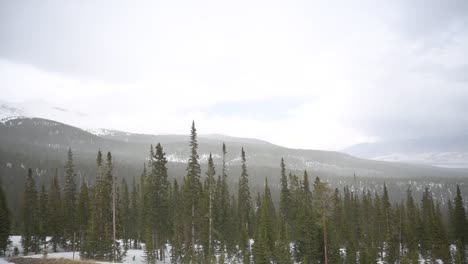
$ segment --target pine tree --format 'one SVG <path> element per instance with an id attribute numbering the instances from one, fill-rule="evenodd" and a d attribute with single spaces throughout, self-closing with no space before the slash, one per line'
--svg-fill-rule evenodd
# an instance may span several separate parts
<path id="1" fill-rule="evenodd" d="M 118 213 L 117 212 L 118 196 L 118 192 L 115 178 L 113 170 L 113 158 L 111 152 L 107 152 L 106 169 L 106 175 L 105 175 L 107 191 L 110 193 L 110 203 L 107 205 L 110 206 L 110 221 L 106 230 L 110 233 L 108 233 L 111 241 L 110 246 L 111 245 L 110 251 L 106 252 L 108 260 L 114 261 L 120 261 L 125 253 L 121 249 L 118 243 L 117 238 Z"/>
<path id="2" fill-rule="evenodd" d="M 186 226 L 189 230 L 188 234 L 190 234 L 187 241 L 189 246 L 188 257 L 192 259 L 194 256 L 195 250 L 195 246 L 197 237 L 196 233 L 197 229 L 196 224 L 199 220 L 200 216 L 198 211 L 202 189 L 202 185 L 200 180 L 201 168 L 200 170 L 198 150 L 197 134 L 194 121 L 192 123 L 190 139 L 190 149 L 191 147 L 190 155 L 187 167 L 187 173 L 184 184 L 185 192 L 186 202 L 189 212 L 187 219 L 189 221 Z"/>
<path id="3" fill-rule="evenodd" d="M 415 204 L 412 195 L 412 191 L 410 186 L 407 190 L 406 207 L 406 217 L 405 226 L 406 224 L 405 231 L 405 236 L 407 247 L 408 252 L 406 257 L 410 263 L 415 263 L 419 260 L 418 251 L 417 226 L 419 225 L 419 215 L 418 210 Z"/>
<path id="4" fill-rule="evenodd" d="M 302 189 L 302 197 L 300 200 L 298 207 L 299 209 L 296 218 L 296 223 L 297 227 L 295 227 L 297 233 L 294 236 L 293 241 L 295 246 L 294 251 L 294 257 L 297 262 L 310 263 L 318 262 L 318 256 L 319 248 L 321 243 L 318 239 L 318 223 L 321 222 L 317 219 L 317 215 L 313 205 L 312 196 L 307 172 L 305 171 L 303 176 Z"/>
<path id="5" fill-rule="evenodd" d="M 57 246 L 62 242 L 63 236 L 63 222 L 62 199 L 60 187 L 58 180 L 58 169 L 55 170 L 55 175 L 52 179 L 50 183 L 49 194 L 48 193 L 49 199 L 49 203 L 48 208 L 50 219 L 49 217 L 50 234 L 51 238 L 50 242 L 52 245 L 52 250 L 57 253 Z"/>
<path id="6" fill-rule="evenodd" d="M 274 208 L 270 208 L 273 205 L 267 179 L 265 179 L 265 186 L 264 193 L 262 197 L 259 205 L 260 207 L 258 211 L 259 216 L 258 224 L 256 225 L 255 240 L 253 247 L 253 255 L 255 263 L 263 263 L 265 264 L 273 262 L 275 259 L 275 254 L 278 259 L 280 257 L 275 250 L 275 232 L 273 228 L 272 220 L 273 216 L 271 214 L 272 210 L 274 213 Z"/>
<path id="7" fill-rule="evenodd" d="M 208 162 L 208 167 L 206 175 L 207 175 L 208 200 L 208 209 L 209 207 L 208 213 L 209 229 L 208 233 L 209 233 L 208 243 L 207 262 L 210 263 L 213 261 L 214 255 L 214 234 L 213 230 L 214 226 L 213 222 L 214 218 L 214 210 L 213 206 L 214 202 L 215 184 L 215 180 L 214 176 L 216 175 L 213 159 L 210 152 Z"/>
<path id="8" fill-rule="evenodd" d="M 76 206 L 77 190 L 75 180 L 75 173 L 73 159 L 73 154 L 71 148 L 69 148 L 68 153 L 68 158 L 65 169 L 64 198 L 63 208 L 64 210 L 64 248 L 68 250 L 73 250 L 75 245 L 76 225 L 77 213 Z"/>
<path id="9" fill-rule="evenodd" d="M 78 205 L 77 209 L 78 209 L 77 215 L 78 217 L 77 221 L 79 233 L 79 238 L 80 252 L 83 253 L 84 249 L 83 245 L 85 244 L 84 239 L 85 241 L 85 234 L 88 223 L 90 216 L 90 200 L 89 195 L 88 184 L 83 181 L 80 190 L 78 201 Z"/>
<path id="10" fill-rule="evenodd" d="M 82 250 L 83 252 L 82 257 L 89 259 L 113 261 L 117 261 L 123 257 L 123 255 L 114 235 L 116 230 L 114 230 L 116 218 L 114 207 L 114 201 L 116 201 L 116 189 L 114 185 L 113 166 L 112 155 L 108 151 L 106 162 L 104 167 L 103 157 L 100 150 L 97 156 L 97 171 L 96 184 L 93 191 L 93 202 L 90 203 L 91 209 L 91 213 L 86 234 L 85 243 Z"/>
<path id="11" fill-rule="evenodd" d="M 129 243 L 131 225 L 134 224 L 130 222 L 131 215 L 130 200 L 130 193 L 129 193 L 127 184 L 124 177 L 123 177 L 121 185 L 122 191 L 122 196 L 120 200 L 119 206 L 120 220 L 121 224 L 120 225 L 120 236 L 122 240 L 123 244 L 125 250 L 128 250 L 130 246 Z"/>
<path id="12" fill-rule="evenodd" d="M 281 164 L 280 162 L 281 170 L 281 174 L 280 183 L 281 187 L 280 198 L 280 212 L 283 218 L 285 223 L 289 223 L 290 219 L 289 210 L 291 205 L 290 204 L 290 194 L 288 186 L 288 179 L 286 173 L 286 168 L 283 157 L 282 159 L 281 157 Z"/>
<path id="13" fill-rule="evenodd" d="M 5 195 L 2 186 L 2 182 L 0 179 L 0 256 L 6 255 L 5 254 L 5 252 L 9 244 L 10 226 L 10 212 L 7 206 L 6 196 Z"/>
<path id="14" fill-rule="evenodd" d="M 136 182 L 135 178 L 133 179 L 132 190 L 130 196 L 130 202 L 129 223 L 130 223 L 128 231 L 128 236 L 132 241 L 131 245 L 133 249 L 138 249 L 138 243 L 140 235 L 139 236 L 140 230 L 140 216 L 141 212 L 140 201 L 140 186 Z"/>
<path id="15" fill-rule="evenodd" d="M 158 206 L 158 227 L 160 234 L 158 241 L 158 247 L 160 250 L 160 254 L 159 259 L 162 260 L 164 259 L 164 252 L 165 242 L 169 237 L 168 226 L 170 225 L 169 210 L 170 203 L 169 199 L 170 193 L 170 184 L 168 180 L 167 167 L 166 168 L 167 161 L 162 146 L 158 143 L 155 150 L 156 150 L 155 155 L 157 167 L 157 178 Z"/>
<path id="16" fill-rule="evenodd" d="M 86 231 L 84 240 L 81 246 L 81 258 L 86 259 L 98 259 L 103 260 L 104 258 L 102 251 L 104 251 L 101 249 L 105 246 L 102 242 L 101 238 L 104 234 L 104 230 L 103 227 L 104 223 L 104 219 L 103 215 L 104 211 L 101 211 L 103 203 L 103 193 L 104 179 L 102 169 L 102 152 L 99 150 L 97 154 L 96 162 L 97 166 L 97 173 L 94 187 L 91 188 L 90 197 L 90 213 L 88 221 L 88 225 Z"/>
<path id="17" fill-rule="evenodd" d="M 48 196 L 46 192 L 44 184 L 43 183 L 39 197 L 38 214 L 38 223 L 39 239 L 41 244 L 43 248 L 43 251 L 46 252 L 47 246 L 47 236 L 49 233 L 49 223 L 50 217 L 48 209 Z"/>
<path id="18" fill-rule="evenodd" d="M 424 190 L 421 205 L 421 218 L 419 232 L 420 230 L 420 251 L 423 257 L 426 259 L 428 258 L 432 248 L 433 238 L 433 229 L 434 223 L 433 225 L 434 206 L 431 193 L 428 188 Z"/>
<path id="19" fill-rule="evenodd" d="M 21 241 L 24 255 L 26 255 L 30 252 L 39 253 L 39 228 L 37 219 L 38 209 L 38 203 L 36 185 L 35 181 L 33 177 L 33 172 L 31 168 L 29 168 L 24 190 L 22 210 L 23 218 L 23 232 Z"/>
<path id="20" fill-rule="evenodd" d="M 214 201 L 215 201 L 215 210 L 214 214 L 215 218 L 214 223 L 214 229 L 217 234 L 217 237 L 220 242 L 220 248 L 223 253 L 220 257 L 220 262 L 224 261 L 225 255 L 224 253 L 226 249 L 229 253 L 234 246 L 233 236 L 235 232 L 234 229 L 237 228 L 229 223 L 230 219 L 231 221 L 230 197 L 228 185 L 227 180 L 228 174 L 227 176 L 226 156 L 227 152 L 226 150 L 226 146 L 223 142 L 222 149 L 222 164 L 221 175 L 219 175 L 216 185 L 216 189 Z"/>
<path id="21" fill-rule="evenodd" d="M 172 218 L 173 225 L 172 240 L 171 263 L 180 263 L 182 259 L 183 252 L 184 248 L 182 247 L 184 235 L 184 219 L 183 221 L 184 214 L 183 210 L 184 208 L 183 203 L 183 199 L 180 192 L 179 185 L 176 179 L 174 179 L 172 200 L 171 207 L 173 209 Z"/>
<path id="22" fill-rule="evenodd" d="M 453 221 L 451 224 L 454 228 L 454 232 L 457 246 L 457 250 L 459 253 L 461 259 L 465 259 L 465 249 L 468 243 L 468 221 L 467 221 L 465 208 L 459 185 L 457 185 L 457 193 L 454 199 Z"/>
<path id="23" fill-rule="evenodd" d="M 246 162 L 246 158 L 244 149 L 242 147 L 241 152 L 241 174 L 239 182 L 238 195 L 238 205 L 239 223 L 239 227 L 241 238 L 239 242 L 239 246 L 243 254 L 243 261 L 248 262 L 250 258 L 249 249 L 249 240 L 251 224 L 250 214 L 252 209 L 251 203 L 251 199 L 249 187 L 248 176 Z"/>
<path id="24" fill-rule="evenodd" d="M 314 189 L 316 197 L 316 201 L 319 214 L 323 231 L 323 244 L 324 264 L 328 264 L 328 239 L 329 235 L 327 231 L 329 218 L 330 218 L 332 210 L 332 198 L 331 191 L 326 183 L 322 182 L 318 176 L 314 184 Z"/>

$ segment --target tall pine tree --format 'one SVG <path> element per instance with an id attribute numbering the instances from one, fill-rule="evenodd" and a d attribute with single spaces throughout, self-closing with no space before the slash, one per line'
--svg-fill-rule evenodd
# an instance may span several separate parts
<path id="1" fill-rule="evenodd" d="M 10 213 L 8 208 L 7 205 L 6 197 L 3 190 L 2 182 L 0 179 L 0 256 L 6 255 L 5 254 L 5 252 L 9 243 L 10 227 Z"/>
<path id="2" fill-rule="evenodd" d="M 30 252 L 38 253 L 40 249 L 39 233 L 38 212 L 38 199 L 37 194 L 36 183 L 33 177 L 33 171 L 29 167 L 24 190 L 23 199 L 22 211 L 23 221 L 23 232 L 21 241 L 24 255 L 26 255 Z"/>
<path id="3" fill-rule="evenodd" d="M 64 215 L 64 223 L 63 221 L 64 229 L 64 248 L 68 250 L 73 250 L 76 242 L 76 236 L 77 214 L 76 206 L 77 194 L 77 189 L 75 181 L 75 168 L 73 160 L 73 154 L 71 148 L 69 148 L 68 153 L 68 157 L 67 162 L 65 166 L 65 178 L 63 194 L 64 202 L 63 201 Z"/>
<path id="4" fill-rule="evenodd" d="M 244 255 L 242 257 L 244 262 L 249 262 L 250 257 L 249 248 L 249 241 L 251 226 L 251 220 L 250 216 L 252 208 L 252 205 L 249 187 L 248 173 L 247 172 L 246 157 L 244 149 L 242 147 L 241 152 L 241 173 L 239 181 L 238 194 L 238 204 L 239 226 L 240 236 L 239 246 Z"/>

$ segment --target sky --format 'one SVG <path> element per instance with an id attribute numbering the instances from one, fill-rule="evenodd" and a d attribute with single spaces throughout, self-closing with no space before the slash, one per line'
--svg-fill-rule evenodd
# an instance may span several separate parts
<path id="1" fill-rule="evenodd" d="M 338 150 L 360 143 L 426 137 L 457 137 L 466 135 L 468 126 L 468 1 L 458 0 L 331 1 L 257 0 L 221 1 L 217 0 L 129 1 L 42 1 L 0 0 L 0 101 L 25 104 L 42 102 L 80 114 L 81 118 L 67 120 L 69 124 L 90 128 L 109 128 L 132 132 L 158 134 L 187 134 L 194 119 L 200 134 L 219 133 L 233 136 L 259 138 L 287 147 Z"/>

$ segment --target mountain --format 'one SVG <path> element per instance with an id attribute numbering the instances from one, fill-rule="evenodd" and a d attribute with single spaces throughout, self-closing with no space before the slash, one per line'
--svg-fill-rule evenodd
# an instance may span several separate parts
<path id="1" fill-rule="evenodd" d="M 462 168 L 468 168 L 468 136 L 455 136 L 451 137 L 424 137 L 416 139 L 397 140 L 389 141 L 383 141 L 371 143 L 365 143 L 352 146 L 343 150 L 343 152 L 362 158 L 386 161 L 401 162 L 407 162 L 417 164 L 421 164 L 432 165 L 441 167 Z"/>
<path id="2" fill-rule="evenodd" d="M 136 134 L 112 130 L 101 130 L 93 133 L 55 121 L 45 119 L 20 117 L 21 118 L 7 119 L 0 123 L 0 141 L 2 149 L 17 153 L 28 154 L 28 151 L 37 151 L 45 155 L 57 157 L 63 155 L 70 146 L 78 156 L 94 156 L 100 148 L 104 151 L 110 150 L 117 159 L 129 163 L 142 164 L 147 158 L 150 144 L 162 143 L 168 159 L 172 163 L 186 163 L 189 155 L 188 140 L 188 135 L 158 135 Z M 243 146 L 246 151 L 249 165 L 252 170 L 259 168 L 277 168 L 282 156 L 291 170 L 301 171 L 306 169 L 323 175 L 336 176 L 348 176 L 356 174 L 362 177 L 384 178 L 389 177 L 437 177 L 442 175 L 456 177 L 462 177 L 466 175 L 464 170 L 452 170 L 428 166 L 368 160 L 354 157 L 348 154 L 330 151 L 298 149 L 292 149 L 279 146 L 261 140 L 237 138 L 219 135 L 199 135 L 199 150 L 201 162 L 205 163 L 209 153 L 213 154 L 215 161 L 221 159 L 221 146 L 224 141 L 228 148 L 228 164 L 234 166 L 240 163 L 240 150 Z"/>
<path id="3" fill-rule="evenodd" d="M 52 120 L 32 117 L 9 117 L 0 120 L 0 179 L 8 186 L 23 186 L 27 167 L 34 168 L 38 183 L 49 181 L 57 169 L 62 176 L 68 148 L 72 148 L 79 181 L 93 181 L 96 174 L 95 158 L 98 150 L 111 151 L 114 158 L 114 171 L 117 176 L 127 178 L 129 183 L 140 176 L 144 163 L 148 162 L 150 145 L 161 143 L 168 159 L 168 168 L 171 178 L 180 179 L 185 176 L 189 150 L 189 135 L 158 135 L 138 134 L 106 129 L 92 130 L 87 131 L 74 126 Z M 200 134 L 198 138 L 200 159 L 203 176 L 209 154 L 212 153 L 218 172 L 222 156 L 221 149 L 222 143 L 226 142 L 229 180 L 231 188 L 235 188 L 240 174 L 240 154 L 242 146 L 246 150 L 249 179 L 254 192 L 261 190 L 265 177 L 270 178 L 274 198 L 278 196 L 280 168 L 280 158 L 284 158 L 288 169 L 292 174 L 301 175 L 306 169 L 311 177 L 319 176 L 333 187 L 340 188 L 348 184 L 352 190 L 361 192 L 367 189 L 381 192 L 384 182 L 393 194 L 396 201 L 405 195 L 406 190 L 409 185 L 413 186 L 416 193 L 429 186 L 435 195 L 444 200 L 450 197 L 457 183 L 462 183 L 463 193 L 468 193 L 468 169 L 451 169 L 424 165 L 363 159 L 344 153 L 329 151 L 287 148 L 256 139 L 240 138 L 221 135 Z M 14 187 L 6 189 L 12 203 L 19 203 L 21 200 Z"/>

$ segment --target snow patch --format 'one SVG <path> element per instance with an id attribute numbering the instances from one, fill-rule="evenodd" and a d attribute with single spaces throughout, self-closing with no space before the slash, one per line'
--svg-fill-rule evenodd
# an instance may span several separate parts
<path id="1" fill-rule="evenodd" d="M 97 136 L 113 136 L 115 135 L 115 131 L 113 130 L 101 128 L 89 128 L 87 129 L 83 129 L 86 131 Z"/>

